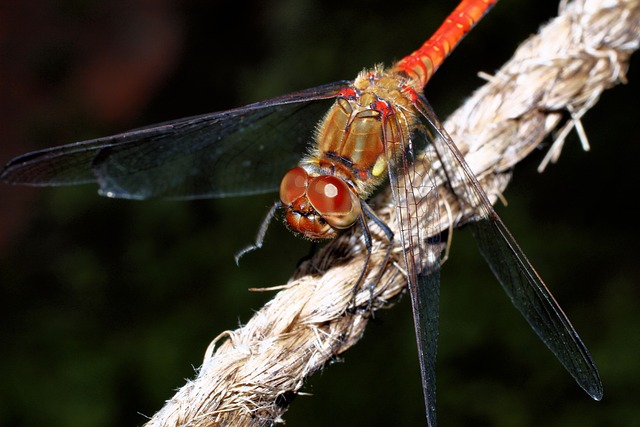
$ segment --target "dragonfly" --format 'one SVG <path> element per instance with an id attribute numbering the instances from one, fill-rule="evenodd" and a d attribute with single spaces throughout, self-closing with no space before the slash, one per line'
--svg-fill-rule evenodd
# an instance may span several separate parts
<path id="1" fill-rule="evenodd" d="M 368 253 L 372 252 L 368 222 L 378 224 L 391 244 L 397 236 L 402 249 L 412 307 L 428 426 L 436 426 L 435 359 L 438 332 L 439 274 L 443 249 L 433 217 L 439 215 L 436 176 L 444 179 L 460 204 L 470 207 L 473 214 L 466 224 L 473 232 L 481 252 L 513 304 L 574 379 L 594 400 L 602 399 L 603 389 L 598 371 L 584 343 L 495 210 L 468 164 L 423 95 L 424 87 L 443 61 L 498 0 L 462 0 L 435 33 L 420 48 L 386 68 L 380 65 L 362 71 L 354 80 L 332 83 L 236 108 L 162 123 L 114 135 L 31 152 L 9 161 L 0 174 L 4 183 L 38 186 L 54 186 L 96 183 L 102 196 L 140 200 L 154 198 L 183 199 L 216 198 L 280 191 L 259 232 L 254 248 L 261 246 L 267 225 L 279 211 L 284 211 L 284 223 L 294 232 L 310 240 L 328 240 L 357 224 L 361 227 Z M 380 220 L 366 201 L 387 181 L 390 187 L 398 226 L 393 230 Z"/>

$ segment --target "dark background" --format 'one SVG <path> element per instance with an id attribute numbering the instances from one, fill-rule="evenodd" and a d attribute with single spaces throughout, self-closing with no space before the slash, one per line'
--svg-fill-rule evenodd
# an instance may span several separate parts
<path id="1" fill-rule="evenodd" d="M 141 425 L 193 375 L 212 337 L 247 320 L 271 295 L 251 293 L 246 288 L 284 283 L 309 246 L 277 224 L 271 227 L 265 249 L 246 257 L 238 269 L 232 255 L 251 241 L 274 196 L 188 202 L 136 202 L 99 198 L 93 187 L 38 189 L 0 186 L 0 425 L 96 426 Z M 352 78 L 365 66 L 392 62 L 420 46 L 456 4 L 452 1 L 338 1 L 334 0 L 174 1 L 166 0 L 56 1 L 27 0 L 0 7 L 0 164 L 25 151 L 111 134 L 151 123 L 228 108 L 341 79 Z M 628 75 L 630 83 L 607 92 L 583 121 L 593 149 L 583 153 L 576 135 L 571 135 L 559 162 L 540 175 L 535 170 L 545 153 L 536 151 L 518 167 L 506 195 L 510 205 L 498 210 L 581 334 L 599 367 L 605 389 L 604 401 L 594 403 L 573 382 L 509 303 L 465 232 L 455 233 L 452 257 L 442 270 L 441 337 L 438 358 L 438 414 L 442 426 L 639 426 L 640 376 L 640 300 L 636 200 L 640 63 L 635 56 Z M 304 391 L 314 395 L 298 397 L 284 417 L 288 425 L 423 425 L 423 409 L 408 297 L 393 308 L 377 315 L 361 343 L 305 385 Z M 503 0 L 457 49 L 427 87 L 426 94 L 441 117 L 446 117 L 480 82 L 477 71 L 494 72 L 520 42 L 556 13 L 554 2 Z"/>

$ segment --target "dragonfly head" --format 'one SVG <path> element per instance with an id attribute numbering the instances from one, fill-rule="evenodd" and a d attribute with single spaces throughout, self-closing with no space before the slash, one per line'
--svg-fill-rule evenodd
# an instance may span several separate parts
<path id="1" fill-rule="evenodd" d="M 304 168 L 298 166 L 287 172 L 281 182 L 280 189 L 280 198 L 286 210 L 286 223 L 290 229 L 312 240 L 331 239 L 337 235 L 338 230 L 351 227 L 362 214 L 359 197 L 355 191 L 341 178 L 331 175 L 310 176 Z"/>

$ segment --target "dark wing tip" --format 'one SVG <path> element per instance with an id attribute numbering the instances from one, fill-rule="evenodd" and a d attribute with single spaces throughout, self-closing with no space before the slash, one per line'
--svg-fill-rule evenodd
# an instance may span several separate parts
<path id="1" fill-rule="evenodd" d="M 38 152 L 34 152 L 19 156 L 11 160 L 5 165 L 0 173 L 0 181 L 7 184 L 18 185 L 47 185 L 42 183 L 38 177 L 38 173 L 33 170 L 33 166 L 34 160 L 37 164 Z"/>
<path id="2" fill-rule="evenodd" d="M 591 382 L 588 386 L 583 388 L 590 396 L 593 400 L 597 401 L 601 401 L 604 393 L 603 386 L 599 377 L 597 377 L 595 381 Z"/>
<path id="3" fill-rule="evenodd" d="M 14 158 L 7 163 L 0 173 L 0 181 L 9 184 L 35 186 L 51 186 L 74 185 L 90 183 L 95 183 L 96 181 L 91 169 L 93 158 L 102 147 L 104 142 L 110 143 L 113 137 L 95 140 L 91 140 L 59 146 L 44 149 L 27 153 Z"/>

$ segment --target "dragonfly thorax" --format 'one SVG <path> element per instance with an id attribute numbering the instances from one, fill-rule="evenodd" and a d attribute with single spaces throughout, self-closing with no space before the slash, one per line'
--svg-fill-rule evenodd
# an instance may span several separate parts
<path id="1" fill-rule="evenodd" d="M 286 222 L 289 228 L 311 239 L 326 239 L 335 237 L 338 230 L 352 226 L 362 214 L 360 203 L 368 198 L 375 189 L 387 178 L 389 162 L 395 160 L 391 153 L 399 153 L 398 145 L 403 146 L 408 139 L 410 121 L 407 117 L 406 99 L 397 85 L 388 87 L 383 84 L 384 74 L 377 74 L 378 69 L 368 74 L 363 74 L 349 87 L 342 91 L 319 125 L 315 138 L 315 144 L 310 154 L 301 161 L 300 165 L 287 173 L 281 183 L 280 192 L 281 200 L 286 210 Z"/>

